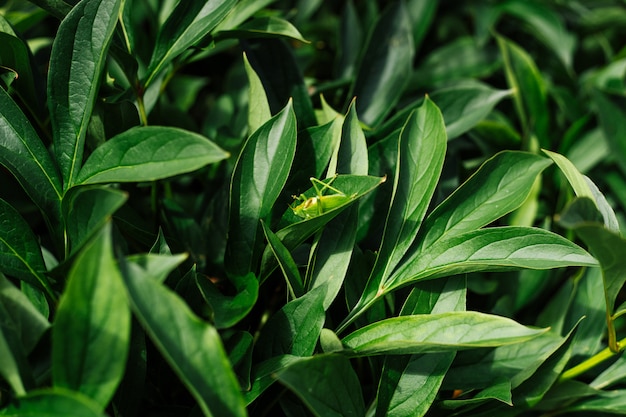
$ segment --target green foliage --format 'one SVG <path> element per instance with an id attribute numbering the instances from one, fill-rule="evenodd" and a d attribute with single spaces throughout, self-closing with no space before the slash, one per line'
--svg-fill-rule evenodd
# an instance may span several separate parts
<path id="1" fill-rule="evenodd" d="M 452 7 L 444 1 L 413 0 L 345 2 L 249 0 L 34 0 L 4 2 L 0 9 L 0 393 L 0 416 L 482 416 L 626 414 L 624 391 L 626 243 L 622 233 L 626 195 L 626 81 L 625 12 L 620 1 L 475 1 Z"/>

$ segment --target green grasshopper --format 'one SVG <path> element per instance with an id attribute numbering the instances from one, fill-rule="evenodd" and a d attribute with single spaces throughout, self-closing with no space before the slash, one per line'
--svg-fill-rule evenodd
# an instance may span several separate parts
<path id="1" fill-rule="evenodd" d="M 356 193 L 350 196 L 347 195 L 331 185 L 336 177 L 335 175 L 327 184 L 311 176 L 310 180 L 317 194 L 313 197 L 306 197 L 303 193 L 298 196 L 292 196 L 297 201 L 290 207 L 297 216 L 307 219 L 318 216 L 328 211 L 345 204 L 357 195 Z M 326 189 L 333 191 L 335 194 L 326 195 L 322 195 Z"/>

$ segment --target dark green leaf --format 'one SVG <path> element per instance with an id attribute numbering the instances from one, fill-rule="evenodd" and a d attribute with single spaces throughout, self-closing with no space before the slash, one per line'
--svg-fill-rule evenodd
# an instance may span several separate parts
<path id="1" fill-rule="evenodd" d="M 225 31 L 220 31 L 217 35 L 218 38 L 228 38 L 230 37 L 238 39 L 244 38 L 258 38 L 265 37 L 269 38 L 278 37 L 282 37 L 295 40 L 306 43 L 309 43 L 301 34 L 289 21 L 273 16 L 262 16 L 258 17 L 254 17 L 249 21 L 239 25 L 233 29 Z"/>
<path id="2" fill-rule="evenodd" d="M 27 395 L 21 398 L 13 404 L 0 411 L 0 415 L 10 417 L 57 417 L 61 416 L 68 417 L 106 417 L 99 405 L 80 393 L 61 388 L 52 388 L 50 389 L 32 391 Z"/>
<path id="3" fill-rule="evenodd" d="M 483 120 L 502 99 L 512 95 L 512 90 L 498 90 L 482 84 L 473 82 L 467 82 L 458 85 L 437 90 L 429 96 L 437 105 L 441 110 L 445 123 L 448 140 L 454 139 L 472 128 L 479 122 Z"/>
<path id="4" fill-rule="evenodd" d="M 277 113 L 289 101 L 293 101 L 293 109 L 297 119 L 298 129 L 308 128 L 317 125 L 314 109 L 297 60 L 293 52 L 282 39 L 254 39 L 242 44 L 251 65 L 261 80 L 273 114 Z"/>
<path id="5" fill-rule="evenodd" d="M 386 283 L 388 289 L 402 286 L 415 281 L 478 271 L 499 271 L 522 268 L 537 269 L 547 269 L 571 266 L 595 266 L 598 262 L 580 247 L 559 235 L 542 229 L 510 226 L 482 229 L 441 240 L 425 249 L 411 262 L 402 265 Z"/>
<path id="6" fill-rule="evenodd" d="M 626 134 L 626 111 L 623 110 L 626 103 L 623 97 L 606 94 L 595 89 L 592 96 L 596 107 L 601 127 L 607 139 L 613 154 L 616 158 L 622 173 L 626 173 L 626 141 L 622 140 Z"/>
<path id="7" fill-rule="evenodd" d="M 517 112 L 522 126 L 525 139 L 523 150 L 530 150 L 530 135 L 536 135 L 541 146 L 549 149 L 550 145 L 548 134 L 549 115 L 547 104 L 546 88 L 537 67 L 530 55 L 520 47 L 512 42 L 502 37 L 497 38 L 504 59 L 506 76 L 510 88 L 514 89 L 514 98 Z"/>
<path id="8" fill-rule="evenodd" d="M 42 143 L 33 127 L 16 104 L 4 90 L 0 87 L 0 163 L 9 169 L 32 200 L 40 209 L 50 224 L 58 224 L 60 217 L 60 203 L 62 191 L 61 180 L 56 167 L 43 143 Z"/>
<path id="9" fill-rule="evenodd" d="M 147 87 L 152 83 L 166 66 L 188 48 L 194 45 L 213 30 L 217 25 L 228 13 L 235 4 L 237 0 L 190 0 L 179 3 L 161 27 L 157 35 L 156 44 L 148 67 L 146 79 L 143 86 Z"/>
<path id="10" fill-rule="evenodd" d="M 428 248 L 441 239 L 454 236 L 474 230 L 487 225 L 519 207 L 528 196 L 537 176 L 547 167 L 551 164 L 550 160 L 529 153 L 506 151 L 497 154 L 483 164 L 481 168 L 430 214 L 424 223 L 422 235 L 420 242 L 420 248 Z"/>
<path id="11" fill-rule="evenodd" d="M 266 122 L 271 118 L 271 113 L 268 101 L 261 81 L 250 64 L 244 52 L 243 58 L 249 85 L 248 120 L 248 131 L 250 136 L 253 133 Z"/>
<path id="12" fill-rule="evenodd" d="M 368 175 L 368 165 L 367 145 L 365 140 L 365 136 L 360 125 L 355 106 L 355 100 L 353 100 L 350 106 L 343 122 L 340 142 L 334 153 L 329 165 L 328 176 L 338 174 Z"/>
<path id="13" fill-rule="evenodd" d="M 0 42 L 3 46 L 0 50 L 0 63 L 4 67 L 15 71 L 17 75 L 17 79 L 12 83 L 11 87 L 29 108 L 32 113 L 39 114 L 41 111 L 41 100 L 35 88 L 36 86 L 33 74 L 28 48 L 24 41 L 18 38 L 15 34 L 0 32 Z"/>
<path id="14" fill-rule="evenodd" d="M 234 277 L 229 280 L 234 287 L 237 295 L 231 296 L 223 295 L 213 283 L 205 276 L 196 273 L 196 282 L 200 290 L 203 297 L 212 309 L 214 325 L 218 328 L 228 328 L 233 326 L 246 316 L 254 306 L 257 300 L 259 283 L 256 277 L 251 273 L 242 277 Z"/>
<path id="15" fill-rule="evenodd" d="M 374 126 L 380 123 L 398 101 L 408 80 L 411 70 L 414 54 L 413 36 L 411 22 L 404 2 L 395 2 L 383 14 L 370 35 L 368 43 L 361 60 L 352 95 L 358 97 L 358 112 L 362 121 L 368 125 Z"/>
<path id="16" fill-rule="evenodd" d="M 289 354 L 300 356 L 312 356 L 325 320 L 325 313 L 323 305 L 326 292 L 324 287 L 318 287 L 310 291 L 303 296 L 288 303 L 272 316 L 265 325 L 255 347 L 255 351 L 261 358 L 268 359 L 274 356 Z"/>
<path id="17" fill-rule="evenodd" d="M 0 198 L 0 272 L 19 278 L 45 290 L 48 296 L 54 296 L 47 277 L 44 276 L 46 269 L 40 247 L 36 238 L 28 224 L 12 206 Z"/>
<path id="18" fill-rule="evenodd" d="M 169 127 L 148 126 L 132 128 L 112 138 L 97 148 L 90 156 L 81 170 L 76 183 L 87 184 L 113 182 L 128 182 L 151 181 L 193 171 L 207 165 L 227 158 L 228 154 L 208 139 L 198 134 L 177 128 Z"/>
<path id="19" fill-rule="evenodd" d="M 405 254 L 417 234 L 437 184 L 444 160 L 446 148 L 446 137 L 443 119 L 439 109 L 427 98 L 421 107 L 411 114 L 400 133 L 398 157 L 391 206 L 388 213 L 382 242 L 375 266 L 371 274 L 366 288 L 361 299 L 350 315 L 354 316 L 361 313 L 367 306 L 384 293 L 383 289 L 386 280 Z"/>
<path id="20" fill-rule="evenodd" d="M 94 186 L 92 187 L 79 187 L 70 189 L 63 198 L 63 218 L 68 220 L 65 227 L 69 242 L 70 253 L 76 253 L 85 244 L 87 240 L 109 220 L 112 215 L 127 200 L 127 194 L 114 189 Z"/>
<path id="21" fill-rule="evenodd" d="M 264 234 L 268 242 L 268 246 L 271 250 L 276 258 L 287 283 L 292 298 L 296 298 L 301 297 L 304 293 L 304 285 L 296 264 L 289 252 L 273 232 L 266 226 L 265 222 L 261 221 Z"/>
<path id="22" fill-rule="evenodd" d="M 594 202 L 584 197 L 575 199 L 560 216 L 560 222 L 567 227 L 573 229 L 589 248 L 590 252 L 597 258 L 602 268 L 607 306 L 608 311 L 612 313 L 614 309 L 616 297 L 626 281 L 626 259 L 624 255 L 626 248 L 626 240 L 617 233 L 610 231 L 601 223 L 597 221 L 600 214 L 595 207 Z"/>
<path id="23" fill-rule="evenodd" d="M 403 316 L 387 319 L 371 324 L 352 333 L 341 339 L 352 356 L 366 356 L 384 354 L 410 354 L 432 352 L 443 352 L 484 347 L 492 347 L 527 341 L 547 331 L 547 329 L 533 329 L 523 326 L 508 318 L 475 312 L 450 312 L 436 314 Z"/>
<path id="24" fill-rule="evenodd" d="M 315 416 L 334 416 L 339 417 L 352 416 L 359 417 L 365 415 L 365 407 L 359 379 L 346 358 L 338 355 L 318 355 L 292 364 L 278 373 L 278 379 L 298 395 Z"/>
<path id="25" fill-rule="evenodd" d="M 50 116 L 54 140 L 56 158 L 61 169 L 65 190 L 73 185 L 78 175 L 82 161 L 87 127 L 94 105 L 108 48 L 117 21 L 121 0 L 95 0 L 80 2 L 74 7 L 61 23 L 52 48 L 48 81 L 48 105 L 51 112 Z"/>
<path id="26" fill-rule="evenodd" d="M 296 120 L 290 101 L 285 108 L 253 133 L 244 146 L 235 167 L 231 183 L 229 232 L 225 262 L 228 270 L 234 275 L 243 275 L 254 270 L 255 265 L 262 240 L 262 234 L 259 221 L 268 216 L 287 179 L 295 152 L 296 142 Z"/>
<path id="27" fill-rule="evenodd" d="M 220 337 L 215 328 L 199 319 L 189 308 L 186 303 L 173 292 L 161 284 L 147 271 L 134 263 L 124 265 L 123 274 L 133 310 L 144 328 L 161 353 L 196 400 L 205 415 L 234 416 L 246 416 L 245 407 L 237 381 L 221 342 Z"/>
<path id="28" fill-rule="evenodd" d="M 130 311 L 121 275 L 113 254 L 110 222 L 84 247 L 77 257 L 69 273 L 67 285 L 59 304 L 54 323 L 52 335 L 52 376 L 54 386 L 71 389 L 83 393 L 95 401 L 103 409 L 107 406 L 123 376 L 128 352 L 130 332 Z"/>

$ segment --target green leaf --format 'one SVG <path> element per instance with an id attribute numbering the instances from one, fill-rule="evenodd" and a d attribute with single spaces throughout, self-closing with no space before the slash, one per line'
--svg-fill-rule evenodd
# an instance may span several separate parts
<path id="1" fill-rule="evenodd" d="M 45 10 L 49 13 L 55 17 L 59 19 L 63 19 L 71 10 L 73 6 L 72 4 L 66 1 L 62 0 L 31 0 L 31 3 L 35 4 Z"/>
<path id="2" fill-rule="evenodd" d="M 248 118 L 248 131 L 250 135 L 271 118 L 271 113 L 266 94 L 260 79 L 250 64 L 245 53 L 244 52 L 243 59 L 249 85 Z"/>
<path id="3" fill-rule="evenodd" d="M 387 291 L 416 281 L 479 271 L 500 271 L 523 268 L 536 269 L 547 269 L 571 266 L 596 266 L 598 261 L 577 245 L 557 234 L 538 228 L 512 227 L 497 227 L 477 230 L 438 241 L 425 249 L 411 262 L 402 265 L 386 283 Z"/>
<path id="4" fill-rule="evenodd" d="M 228 154 L 208 139 L 196 133 L 173 127 L 146 126 L 132 128 L 112 138 L 94 150 L 81 170 L 75 183 L 88 184 L 114 182 L 129 182 L 152 181 L 194 171 L 208 164 L 214 163 L 227 158 Z"/>
<path id="5" fill-rule="evenodd" d="M 442 403 L 443 407 L 453 409 L 470 405 L 476 405 L 488 402 L 492 400 L 497 400 L 513 407 L 511 391 L 511 385 L 510 381 L 504 380 L 484 389 L 477 393 L 471 398 L 466 399 L 448 400 L 444 400 Z"/>
<path id="6" fill-rule="evenodd" d="M 302 400 L 315 416 L 334 416 L 338 417 L 353 416 L 365 416 L 365 409 L 361 384 L 348 359 L 339 355 L 318 355 L 294 363 L 279 372 L 277 376 L 280 382 L 284 384 Z"/>
<path id="7" fill-rule="evenodd" d="M 476 312 L 468 312 L 462 311 L 423 315 L 400 316 L 379 321 L 357 330 L 342 339 L 344 345 L 351 356 L 367 356 L 385 354 L 409 354 L 453 351 L 467 349 L 499 346 L 527 341 L 547 331 L 549 329 L 532 329 L 524 326 L 508 318 Z"/>
<path id="8" fill-rule="evenodd" d="M 61 170 L 65 190 L 75 183 L 82 161 L 87 127 L 94 105 L 107 52 L 117 21 L 121 0 L 94 0 L 79 2 L 63 20 L 60 26 L 52 48 L 48 78 L 48 105 L 51 112 L 50 116 L 56 157 Z"/>
<path id="9" fill-rule="evenodd" d="M 49 224 L 58 223 L 60 218 L 60 203 L 62 191 L 61 180 L 56 167 L 50 155 L 31 124 L 13 100 L 4 90 L 0 87 L 0 164 L 4 165 L 15 177 L 31 199 L 39 207 Z"/>
<path id="10" fill-rule="evenodd" d="M 551 51 L 556 54 L 568 71 L 571 71 L 574 50 L 576 45 L 576 37 L 567 31 L 565 26 L 561 19 L 562 14 L 560 14 L 539 2 L 531 2 L 520 0 L 503 2 L 500 6 L 502 10 L 517 17 L 529 26 L 528 32 L 546 44 Z"/>
<path id="11" fill-rule="evenodd" d="M 479 122 L 486 118 L 495 106 L 503 99 L 512 95 L 512 90 L 498 90 L 476 82 L 467 82 L 453 86 L 437 90 L 429 96 L 437 105 L 441 110 L 445 122 L 447 135 L 449 140 L 456 138 L 472 128 Z"/>
<path id="12" fill-rule="evenodd" d="M 615 232 L 619 232 L 619 225 L 615 214 L 613 210 L 602 193 L 598 189 L 592 181 L 586 176 L 580 173 L 570 160 L 560 154 L 546 150 L 542 151 L 553 159 L 559 168 L 563 173 L 572 187 L 577 197 L 586 197 L 594 201 L 595 205 L 602 214 L 605 226 L 610 230 Z"/>
<path id="13" fill-rule="evenodd" d="M 50 389 L 31 391 L 28 395 L 19 398 L 19 400 L 0 411 L 0 415 L 10 417 L 57 417 L 61 416 L 68 417 L 106 417 L 99 405 L 80 393 L 60 388 L 50 388 Z"/>
<path id="14" fill-rule="evenodd" d="M 610 95 L 594 89 L 592 96 L 598 115 L 601 127 L 610 146 L 612 153 L 616 157 L 619 167 L 624 175 L 626 172 L 626 146 L 625 141 L 621 140 L 626 133 L 626 111 L 624 111 L 625 102 L 624 98 L 618 95 Z"/>
<path id="15" fill-rule="evenodd" d="M 395 355 L 386 357 L 378 387 L 376 412 L 378 416 L 423 416 L 431 407 L 448 369 L 455 357 L 456 352 L 441 352 L 416 355 Z M 465 279 L 459 278 L 429 281 L 418 284 L 411 292 L 401 310 L 401 315 L 441 313 L 451 311 L 464 311 L 467 293 Z"/>
<path id="16" fill-rule="evenodd" d="M 0 32 L 0 44 L 4 45 L 0 50 L 0 63 L 4 67 L 16 71 L 17 78 L 11 85 L 12 90 L 16 92 L 32 113 L 39 114 L 42 108 L 40 98 L 35 88 L 36 85 L 34 80 L 28 48 L 25 42 L 16 36 L 15 34 Z"/>
<path id="17" fill-rule="evenodd" d="M 27 223 L 14 208 L 0 198 L 0 272 L 16 277 L 45 290 L 47 294 L 54 299 L 54 295 L 47 278 L 43 275 L 47 271 L 37 239 Z"/>
<path id="18" fill-rule="evenodd" d="M 253 271 L 262 241 L 262 234 L 259 221 L 267 217 L 286 182 L 295 152 L 296 142 L 296 120 L 290 101 L 285 108 L 253 133 L 242 150 L 234 170 L 231 185 L 229 231 L 225 261 L 227 269 L 234 275 L 244 275 L 249 272 Z"/>
<path id="19" fill-rule="evenodd" d="M 482 350 L 462 351 L 458 353 L 453 365 L 447 374 L 443 384 L 443 389 L 447 390 L 458 389 L 465 391 L 469 390 L 486 388 L 499 383 L 504 380 L 510 380 L 513 388 L 517 387 L 526 380 L 567 340 L 550 331 L 524 343 L 508 345 L 489 350 Z"/>
<path id="20" fill-rule="evenodd" d="M 353 100 L 343 121 L 341 137 L 340 141 L 334 152 L 329 165 L 328 172 L 329 177 L 336 174 L 343 174 L 364 175 L 368 175 L 368 161 L 367 146 L 364 133 L 360 125 L 356 111 L 355 100 Z"/>
<path id="21" fill-rule="evenodd" d="M 572 406 L 559 410 L 565 413 L 576 413 L 578 412 L 585 413 L 580 415 L 591 415 L 588 413 L 600 413 L 614 415 L 626 415 L 626 390 L 622 389 L 599 392 L 598 395 L 585 399 L 581 400 Z"/>
<path id="22" fill-rule="evenodd" d="M 123 205 L 127 198 L 127 194 L 123 192 L 110 188 L 106 188 L 98 186 L 91 186 L 89 187 L 79 187 L 71 188 L 65 195 L 62 202 L 63 210 L 63 218 L 67 220 L 65 227 L 69 242 L 70 254 L 76 253 L 88 240 L 88 239 L 108 221 L 116 210 Z"/>
<path id="23" fill-rule="evenodd" d="M 233 38 L 238 39 L 267 37 L 268 38 L 284 38 L 296 40 L 305 43 L 309 43 L 296 28 L 289 21 L 273 16 L 259 16 L 239 25 L 235 28 L 230 30 L 221 31 L 215 36 L 218 38 Z"/>
<path id="24" fill-rule="evenodd" d="M 31 353 L 36 345 L 50 325 L 47 319 L 37 310 L 23 292 L 10 283 L 4 275 L 0 274 L 0 306 L 5 309 L 14 325 L 20 340 L 23 351 L 27 354 Z"/>
<path id="25" fill-rule="evenodd" d="M 414 52 L 412 26 L 404 2 L 396 2 L 388 8 L 374 27 L 359 66 L 359 70 L 354 85 L 352 95 L 358 97 L 358 112 L 362 121 L 368 125 L 374 126 L 380 123 L 398 101 L 410 76 L 413 62 Z"/>
<path id="26" fill-rule="evenodd" d="M 354 308 L 347 322 L 360 313 L 377 298 L 382 295 L 381 291 L 386 280 L 409 248 L 417 234 L 437 184 L 442 168 L 446 150 L 446 136 L 443 118 L 438 108 L 427 98 L 419 109 L 411 113 L 400 134 L 398 148 L 398 157 L 394 182 L 391 206 L 387 215 L 383 239 L 376 262 L 360 301 Z"/>
<path id="27" fill-rule="evenodd" d="M 597 221 L 600 215 L 592 200 L 584 197 L 573 200 L 560 217 L 559 222 L 566 227 L 573 229 L 588 247 L 590 251 L 598 260 L 602 269 L 607 307 L 608 312 L 613 312 L 616 298 L 626 281 L 626 259 L 623 255 L 626 250 L 626 240 L 619 234 L 608 229 L 601 223 Z"/>
<path id="28" fill-rule="evenodd" d="M 229 12 L 236 3 L 236 0 L 192 0 L 179 3 L 164 23 L 159 29 L 154 50 L 148 66 L 147 74 L 144 84 L 146 88 L 153 82 L 165 67 L 188 48 L 199 42 L 202 38 L 211 33 L 217 25 Z"/>
<path id="29" fill-rule="evenodd" d="M 219 23 L 215 29 L 216 34 L 217 33 L 223 30 L 230 30 L 237 27 L 261 10 L 270 4 L 275 0 L 241 0 L 236 3 L 224 19 Z"/>
<path id="30" fill-rule="evenodd" d="M 268 242 L 268 246 L 271 250 L 276 258 L 287 283 L 291 297 L 296 298 L 301 297 L 304 293 L 304 285 L 296 264 L 289 252 L 282 243 L 263 221 L 261 221 L 265 237 Z"/>
<path id="31" fill-rule="evenodd" d="M 247 392 L 244 392 L 244 396 L 248 405 L 256 399 L 270 386 L 275 382 L 277 373 L 281 370 L 286 368 L 292 364 L 305 359 L 291 355 L 280 355 L 258 363 L 253 369 L 251 374 L 252 376 L 253 384 Z"/>
<path id="32" fill-rule="evenodd" d="M 517 208 L 522 204 L 529 194 L 537 176 L 552 163 L 549 160 L 530 153 L 506 151 L 497 154 L 488 160 L 464 183 L 429 215 L 424 223 L 420 240 L 420 249 L 428 248 L 440 240 L 474 230 L 487 225 Z"/>
<path id="33" fill-rule="evenodd" d="M 289 302 L 273 315 L 264 326 L 261 334 L 255 346 L 255 354 L 262 358 L 267 359 L 276 356 L 287 354 L 299 356 L 312 356 L 325 320 L 325 314 L 323 303 L 326 292 L 323 287 L 318 287 L 301 297 Z"/>
<path id="34" fill-rule="evenodd" d="M 278 113 L 288 101 L 292 101 L 293 110 L 297 118 L 298 130 L 318 125 L 308 89 L 301 74 L 300 65 L 293 52 L 282 39 L 269 39 L 256 39 L 243 43 L 247 57 L 261 80 L 273 114 Z"/>
<path id="35" fill-rule="evenodd" d="M 77 257 L 69 273 L 66 288 L 60 300 L 54 323 L 52 335 L 52 376 L 54 387 L 65 387 L 82 393 L 93 399 L 103 410 L 112 398 L 124 374 L 130 334 L 130 311 L 124 285 L 113 254 L 110 222 L 84 247 Z"/>
<path id="36" fill-rule="evenodd" d="M 235 416 L 246 416 L 245 405 L 235 376 L 221 342 L 220 336 L 214 327 L 200 320 L 180 297 L 156 280 L 150 272 L 133 263 L 127 263 L 122 270 L 133 311 L 156 346 L 178 376 L 196 400 L 204 415 Z"/>
<path id="37" fill-rule="evenodd" d="M 530 150 L 530 136 L 536 135 L 542 147 L 549 148 L 550 144 L 548 136 L 549 115 L 547 104 L 546 88 L 536 65 L 528 53 L 519 46 L 502 37 L 497 37 L 498 42 L 505 65 L 505 72 L 509 86 L 514 90 L 514 100 L 519 118 L 522 126 L 525 143 L 523 150 Z"/>
<path id="38" fill-rule="evenodd" d="M 493 49 L 479 42 L 472 36 L 462 36 L 440 45 L 427 55 L 420 63 L 411 76 L 407 89 L 430 88 L 445 88 L 451 83 L 469 79 L 484 79 L 501 67 L 502 63 Z"/>
<path id="39" fill-rule="evenodd" d="M 234 296 L 223 295 L 213 283 L 206 277 L 196 273 L 196 282 L 200 290 L 203 297 L 212 309 L 214 326 L 219 329 L 232 327 L 236 324 L 248 314 L 254 306 L 257 300 L 258 296 L 259 283 L 254 274 L 250 273 L 242 277 L 236 277 L 230 278 L 230 282 L 234 286 L 236 293 Z"/>

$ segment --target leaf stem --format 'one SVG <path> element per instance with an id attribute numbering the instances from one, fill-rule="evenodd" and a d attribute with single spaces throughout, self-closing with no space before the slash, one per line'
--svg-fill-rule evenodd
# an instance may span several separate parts
<path id="1" fill-rule="evenodd" d="M 611 349 L 611 347 L 607 347 L 590 358 L 573 367 L 562 373 L 559 378 L 559 382 L 561 382 L 572 379 L 586 372 L 601 363 L 611 358 L 618 353 Z M 626 343 L 626 337 L 617 343 L 617 346 L 620 347 L 620 350 L 623 350 L 622 346 Z"/>

